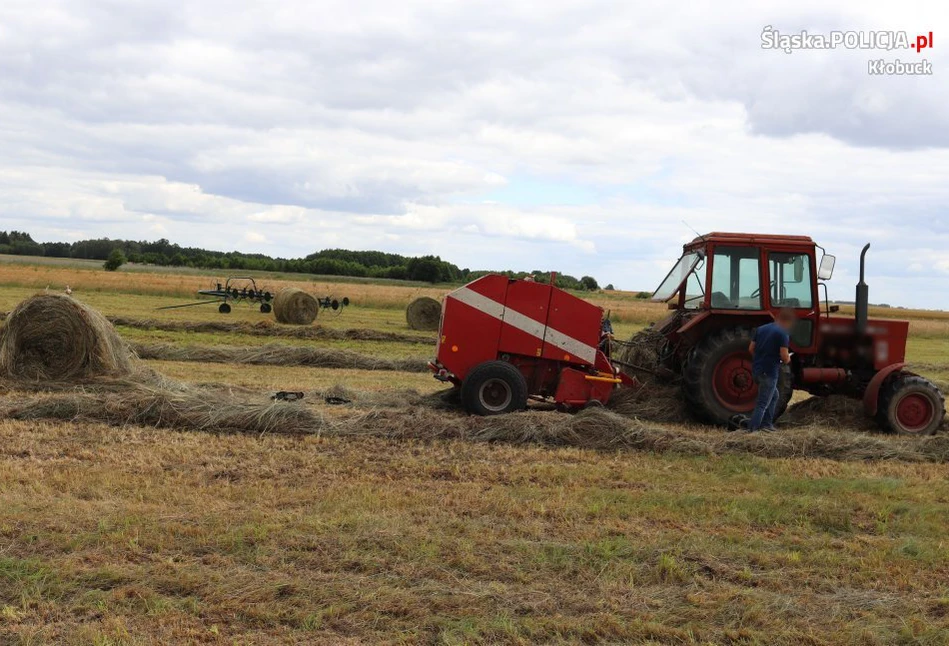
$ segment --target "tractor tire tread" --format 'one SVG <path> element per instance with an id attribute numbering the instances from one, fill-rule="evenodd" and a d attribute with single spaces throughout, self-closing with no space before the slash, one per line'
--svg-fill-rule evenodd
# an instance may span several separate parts
<path id="1" fill-rule="evenodd" d="M 716 359 L 719 354 L 732 346 L 747 345 L 751 342 L 752 328 L 745 326 L 724 329 L 712 334 L 693 348 L 682 371 L 682 391 L 690 412 L 700 421 L 716 425 L 727 425 L 736 412 L 724 409 L 715 399 L 711 381 L 712 371 L 709 367 L 709 362 Z M 794 389 L 790 373 L 785 367 L 781 369 L 778 386 L 780 398 L 774 418 L 778 418 L 786 411 Z"/>
<path id="2" fill-rule="evenodd" d="M 935 384 L 924 377 L 908 372 L 898 372 L 886 380 L 881 388 L 876 417 L 882 428 L 888 432 L 903 434 L 900 426 L 895 417 L 895 411 L 889 410 L 894 398 L 899 392 L 909 389 L 915 389 L 928 395 L 936 408 L 933 420 L 929 425 L 919 432 L 908 432 L 907 435 L 931 435 L 937 432 L 942 425 L 945 417 L 945 402 L 943 394 Z"/>

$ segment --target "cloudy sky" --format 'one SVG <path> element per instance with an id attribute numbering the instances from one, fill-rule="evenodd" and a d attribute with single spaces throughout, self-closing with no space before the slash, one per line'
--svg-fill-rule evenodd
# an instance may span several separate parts
<path id="1" fill-rule="evenodd" d="M 184 244 L 297 257 L 328 246 L 440 255 L 464 268 L 556 269 L 632 289 L 652 289 L 664 274 L 694 229 L 809 234 L 839 258 L 831 296 L 851 297 L 859 248 L 869 240 L 871 301 L 949 309 L 949 11 L 940 4 L 833 2 L 768 3 L 692 2 L 687 13 L 666 2 L 532 1 L 234 0 L 2 0 L 0 12 L 0 229 L 26 229 L 43 241 L 98 236 L 171 240 Z M 918 52 L 850 50 L 781 52 L 761 49 L 761 32 L 768 24 L 783 33 L 876 30 L 934 31 L 934 48 Z M 868 60 L 931 61 L 932 77 L 870 76 Z"/>

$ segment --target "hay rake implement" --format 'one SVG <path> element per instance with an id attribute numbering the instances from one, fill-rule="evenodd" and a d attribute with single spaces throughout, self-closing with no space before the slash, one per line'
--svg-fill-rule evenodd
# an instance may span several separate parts
<path id="1" fill-rule="evenodd" d="M 273 293 L 258 288 L 254 278 L 236 276 L 227 278 L 224 284 L 217 282 L 213 288 L 198 291 L 198 295 L 211 297 L 213 300 L 203 300 L 191 303 L 161 307 L 156 309 L 161 310 L 176 309 L 218 303 L 218 311 L 223 314 L 231 313 L 231 303 L 247 302 L 259 304 L 260 313 L 271 313 L 272 307 Z"/>
<path id="2" fill-rule="evenodd" d="M 210 297 L 210 300 L 203 300 L 190 303 L 160 307 L 156 310 L 177 309 L 217 303 L 219 312 L 226 315 L 232 311 L 232 304 L 244 302 L 259 305 L 260 313 L 269 314 L 273 309 L 273 301 L 276 295 L 269 291 L 258 287 L 254 278 L 247 276 L 233 276 L 227 278 L 224 283 L 216 282 L 213 288 L 198 290 L 198 295 Z M 340 300 L 328 296 L 315 299 L 320 309 L 330 310 L 339 315 L 344 307 L 350 305 L 349 297 L 344 297 Z"/>

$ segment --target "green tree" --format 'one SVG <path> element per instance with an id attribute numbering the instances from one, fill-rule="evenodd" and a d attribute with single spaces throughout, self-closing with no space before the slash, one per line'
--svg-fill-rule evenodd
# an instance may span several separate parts
<path id="1" fill-rule="evenodd" d="M 593 291 L 600 289 L 598 283 L 592 276 L 583 276 L 580 280 L 580 284 L 584 290 Z"/>
<path id="2" fill-rule="evenodd" d="M 106 271 L 116 271 L 121 265 L 125 264 L 127 260 L 122 250 L 118 248 L 114 248 L 109 255 L 103 266 Z"/>
<path id="3" fill-rule="evenodd" d="M 443 267 L 443 263 L 438 257 L 426 256 L 419 258 L 411 258 L 407 264 L 407 277 L 411 280 L 422 281 L 434 283 L 443 279 L 442 273 Z"/>

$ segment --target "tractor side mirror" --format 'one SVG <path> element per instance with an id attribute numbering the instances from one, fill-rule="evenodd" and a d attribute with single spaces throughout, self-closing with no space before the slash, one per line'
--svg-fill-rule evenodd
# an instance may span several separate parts
<path id="1" fill-rule="evenodd" d="M 818 280 L 830 280 L 833 274 L 836 260 L 835 256 L 827 254 L 824 254 L 821 261 L 818 273 Z"/>

